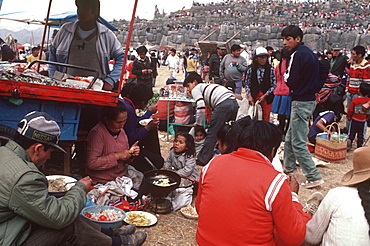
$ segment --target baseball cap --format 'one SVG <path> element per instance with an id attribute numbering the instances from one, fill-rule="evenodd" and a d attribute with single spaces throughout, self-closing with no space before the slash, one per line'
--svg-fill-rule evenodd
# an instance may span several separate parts
<path id="1" fill-rule="evenodd" d="M 217 45 L 217 49 L 227 50 L 226 49 L 225 44 L 221 43 L 218 43 Z"/>
<path id="2" fill-rule="evenodd" d="M 55 120 L 48 114 L 43 112 L 34 111 L 27 114 L 18 124 L 18 131 L 21 135 L 37 142 L 49 145 L 56 148 L 61 151 L 67 154 L 65 150 L 58 145 L 59 135 L 60 137 L 61 132 L 59 127 Z"/>
<path id="3" fill-rule="evenodd" d="M 341 50 L 339 43 L 333 43 L 331 49 L 334 50 Z"/>
<path id="4" fill-rule="evenodd" d="M 263 47 L 259 47 L 256 49 L 255 56 L 260 56 L 269 55 L 267 49 Z"/>

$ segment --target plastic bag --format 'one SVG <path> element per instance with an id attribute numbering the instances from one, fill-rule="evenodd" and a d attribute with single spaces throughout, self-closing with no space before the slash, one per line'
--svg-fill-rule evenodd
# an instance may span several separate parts
<path id="1" fill-rule="evenodd" d="M 262 109 L 259 103 L 257 102 L 256 101 L 255 105 L 250 105 L 248 100 L 246 99 L 248 98 L 244 98 L 242 101 L 238 101 L 239 105 L 239 109 L 237 115 L 236 120 L 243 118 L 247 116 L 250 116 L 252 120 L 262 120 Z"/>
<path id="2" fill-rule="evenodd" d="M 178 188 L 170 193 L 168 197 L 167 198 L 172 201 L 172 206 L 174 211 L 178 210 L 191 204 L 192 200 L 193 188 L 193 184 L 192 186 L 185 188 Z"/>

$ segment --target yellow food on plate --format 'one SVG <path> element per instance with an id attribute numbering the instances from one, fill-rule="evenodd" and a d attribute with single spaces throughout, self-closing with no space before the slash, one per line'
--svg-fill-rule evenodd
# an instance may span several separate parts
<path id="1" fill-rule="evenodd" d="M 133 224 L 139 226 L 146 226 L 150 225 L 152 221 L 143 214 L 141 213 L 132 213 L 128 212 L 125 221 L 128 223 Z"/>

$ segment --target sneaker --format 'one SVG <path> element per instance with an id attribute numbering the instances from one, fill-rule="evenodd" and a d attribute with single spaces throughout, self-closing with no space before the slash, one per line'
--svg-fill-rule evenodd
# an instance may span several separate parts
<path id="1" fill-rule="evenodd" d="M 324 197 L 324 195 L 320 192 L 314 192 L 308 199 L 305 206 L 304 205 L 303 211 L 310 214 L 312 216 L 314 215 L 318 208 L 320 204 Z"/>
<path id="2" fill-rule="evenodd" d="M 313 188 L 319 186 L 324 183 L 324 180 L 322 179 L 318 179 L 320 180 L 312 181 L 308 181 L 308 179 L 305 183 L 301 183 L 301 187 L 302 186 L 308 189 Z"/>
<path id="3" fill-rule="evenodd" d="M 147 236 L 146 232 L 142 231 L 140 231 L 130 235 L 120 235 L 121 240 L 122 244 L 120 245 L 125 246 L 138 246 L 142 245 L 145 241 Z"/>
<path id="4" fill-rule="evenodd" d="M 115 236 L 124 235 L 128 235 L 133 234 L 136 230 L 136 226 L 132 224 L 124 226 L 123 226 L 119 228 L 114 228 L 112 229 L 114 237 Z"/>

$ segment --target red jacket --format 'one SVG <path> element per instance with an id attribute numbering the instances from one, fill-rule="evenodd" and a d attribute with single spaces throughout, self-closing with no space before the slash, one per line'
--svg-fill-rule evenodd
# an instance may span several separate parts
<path id="1" fill-rule="evenodd" d="M 127 72 L 129 73 L 128 77 L 131 78 L 136 78 L 137 76 L 133 74 L 132 75 L 132 71 L 133 61 L 130 61 L 126 67 Z"/>
<path id="2" fill-rule="evenodd" d="M 279 245 L 302 245 L 306 231 L 306 224 L 312 216 L 302 212 L 302 207 L 298 202 L 296 194 L 291 192 L 285 175 L 275 170 L 269 160 L 257 151 L 243 148 L 239 148 L 238 150 L 230 154 L 221 155 L 214 158 L 201 172 L 198 195 L 196 201 L 196 208 L 199 215 L 196 239 L 199 245 L 261 245 L 272 246 L 277 245 L 276 238 L 280 238 Z"/>
<path id="3" fill-rule="evenodd" d="M 356 97 L 355 99 L 354 97 L 348 109 L 347 118 L 349 120 L 353 120 L 359 122 L 366 122 L 366 121 L 369 116 L 365 114 L 360 114 L 354 113 L 355 106 L 366 103 L 369 101 L 370 101 L 370 98 L 360 97 Z"/>

